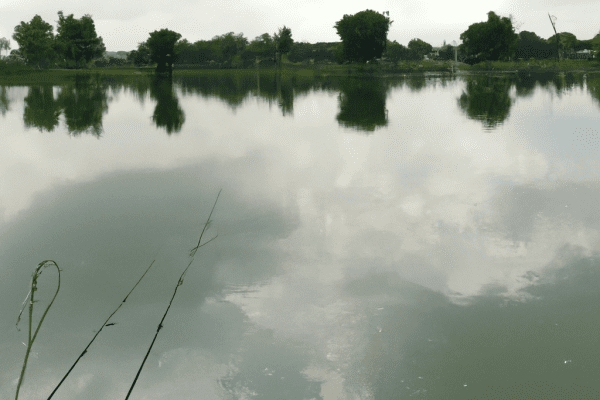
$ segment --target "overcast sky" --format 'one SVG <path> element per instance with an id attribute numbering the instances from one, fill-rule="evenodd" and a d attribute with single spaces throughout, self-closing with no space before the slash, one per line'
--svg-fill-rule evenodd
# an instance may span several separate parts
<path id="1" fill-rule="evenodd" d="M 379 12 L 388 11 L 393 22 L 387 37 L 405 45 L 413 38 L 419 38 L 435 46 L 440 46 L 445 39 L 450 44 L 454 39 L 460 44 L 460 34 L 466 30 L 470 24 L 487 20 L 487 12 L 492 11 L 505 16 L 512 13 L 521 25 L 521 30 L 532 31 L 545 39 L 554 34 L 547 13 L 557 16 L 557 31 L 574 33 L 581 40 L 590 39 L 600 31 L 600 2 L 591 0 L 493 0 L 482 2 L 478 0 L 467 0 L 454 2 L 440 1 L 405 0 L 401 1 L 379 0 L 364 1 L 350 0 L 343 2 L 336 0 L 305 0 L 285 2 L 270 0 L 205 0 L 201 1 L 181 0 L 177 1 L 167 0 L 107 0 L 103 1 L 81 0 L 58 0 L 50 2 L 42 0 L 0 0 L 0 37 L 11 38 L 15 27 L 22 21 L 28 22 L 37 14 L 56 28 L 57 12 L 61 9 L 66 15 L 73 14 L 77 18 L 89 13 L 93 17 L 98 35 L 102 36 L 108 51 L 127 51 L 137 48 L 137 43 L 148 39 L 149 32 L 166 28 L 176 31 L 191 42 L 208 39 L 229 32 L 242 33 L 250 40 L 266 32 L 271 34 L 284 25 L 291 27 L 294 41 L 306 41 L 311 43 L 340 41 L 333 25 L 346 14 L 353 14 L 368 8 Z M 17 44 L 11 39 L 11 49 L 19 48 Z"/>

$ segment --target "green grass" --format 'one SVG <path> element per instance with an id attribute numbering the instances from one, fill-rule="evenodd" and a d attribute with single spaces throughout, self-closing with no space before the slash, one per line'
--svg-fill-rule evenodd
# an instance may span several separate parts
<path id="1" fill-rule="evenodd" d="M 471 66 L 467 65 L 463 65 L 459 68 L 464 71 L 471 71 L 475 72 L 480 71 L 516 72 L 518 71 L 541 72 L 573 72 L 596 71 L 600 71 L 600 63 L 598 59 L 590 61 L 585 60 L 561 60 L 563 61 L 552 60 L 509 61 L 484 62 Z"/>
<path id="2" fill-rule="evenodd" d="M 276 68 L 220 69 L 173 69 L 173 76 L 187 76 L 211 74 L 227 74 L 233 71 L 240 74 L 253 74 L 259 71 L 263 73 L 281 73 L 309 77 L 321 75 L 379 75 L 402 74 L 418 74 L 428 72 L 438 72 L 442 73 L 457 72 L 471 72 L 475 73 L 492 71 L 500 73 L 529 72 L 573 72 L 600 71 L 600 60 L 564 60 L 560 61 L 550 60 L 510 61 L 484 62 L 472 66 L 462 63 L 457 63 L 446 61 L 422 60 L 424 61 L 401 61 L 396 64 L 350 64 L 346 65 L 328 64 L 284 63 L 281 69 Z M 82 69 L 61 69 L 39 70 L 29 66 L 21 65 L 9 65 L 0 61 L 0 85 L 58 84 L 71 81 L 76 74 L 91 74 L 96 76 L 121 77 L 134 77 L 152 75 L 154 70 L 152 67 L 137 67 L 131 66 Z"/>

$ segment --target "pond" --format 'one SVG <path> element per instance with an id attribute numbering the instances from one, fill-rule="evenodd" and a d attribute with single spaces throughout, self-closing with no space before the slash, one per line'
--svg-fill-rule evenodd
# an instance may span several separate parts
<path id="1" fill-rule="evenodd" d="M 35 340 L 20 393 L 21 399 L 46 399 L 102 325 L 153 262 L 151 268 L 56 393 L 53 399 L 125 399 L 175 290 L 178 289 L 130 399 L 275 399 L 468 399 L 595 398 L 600 392 L 600 317 L 600 183 L 600 75 L 428 75 L 373 78 L 251 72 L 206 72 L 164 79 L 141 76 L 131 78 L 82 76 L 54 85 L 0 87 L 0 97 L 0 399 L 13 399 L 27 344 L 27 309 L 15 327 L 35 267 L 44 260 L 54 260 L 61 269 L 61 288 Z M 39 279 L 34 321 L 38 321 L 56 289 L 57 271 L 47 268 Z M 177 286 L 220 190 L 203 242 L 216 238 L 197 252 L 181 286 Z"/>

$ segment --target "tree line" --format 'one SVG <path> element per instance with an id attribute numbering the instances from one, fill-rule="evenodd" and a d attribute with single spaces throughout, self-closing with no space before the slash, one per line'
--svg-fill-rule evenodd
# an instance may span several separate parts
<path id="1" fill-rule="evenodd" d="M 124 59 L 105 55 L 106 49 L 101 36 L 97 35 L 92 17 L 88 13 L 79 19 L 59 11 L 57 34 L 53 34 L 53 28 L 38 15 L 34 16 L 30 22 L 23 22 L 15 27 L 13 38 L 19 45 L 19 50 L 13 50 L 6 61 L 20 62 L 40 68 L 60 67 L 65 68 L 99 67 L 131 65 L 139 66 L 154 65 L 157 72 L 171 72 L 174 65 L 184 66 L 218 68 L 239 68 L 280 66 L 283 58 L 288 62 L 327 63 L 369 62 L 383 59 L 395 64 L 400 61 L 423 60 L 425 56 L 436 59 L 453 59 L 456 51 L 462 60 L 470 59 L 476 62 L 516 59 L 532 59 L 567 58 L 584 49 L 600 50 L 600 33 L 590 40 L 578 40 L 572 33 L 563 32 L 544 39 L 532 32 L 524 31 L 517 34 L 511 17 L 500 17 L 490 10 L 487 21 L 472 24 L 460 36 L 463 43 L 456 48 L 446 43 L 434 53 L 432 45 L 418 38 L 412 39 L 407 46 L 388 40 L 387 36 L 391 22 L 388 12 L 380 13 L 370 9 L 352 15 L 345 15 L 333 25 L 342 42 L 317 43 L 293 42 L 291 28 L 284 26 L 273 34 L 265 33 L 250 41 L 241 33 L 232 32 L 191 43 L 176 32 L 167 29 L 151 32 L 147 40 L 138 44 L 137 48 L 127 53 Z M 2 37 L 0 41 L 0 50 L 10 49 L 8 41 Z"/>

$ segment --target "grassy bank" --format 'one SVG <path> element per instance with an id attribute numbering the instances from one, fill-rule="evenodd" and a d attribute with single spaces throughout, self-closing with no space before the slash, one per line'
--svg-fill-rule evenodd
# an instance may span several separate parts
<path id="1" fill-rule="evenodd" d="M 24 65 L 8 65 L 0 61 L 0 84 L 7 85 L 21 85 L 44 84 L 58 84 L 72 81 L 76 74 L 88 74 L 93 75 L 98 74 L 102 76 L 138 76 L 152 73 L 154 69 L 150 68 L 127 67 L 129 68 L 99 68 L 75 70 L 76 69 L 37 69 L 33 67 Z"/>
<path id="2" fill-rule="evenodd" d="M 477 72 L 485 72 L 489 71 L 500 72 L 573 72 L 583 72 L 600 71 L 600 59 L 588 60 L 583 59 L 579 60 L 564 60 L 560 61 L 554 60 L 535 60 L 515 62 L 516 61 L 506 62 L 501 61 L 493 62 L 484 62 L 471 66 L 463 64 L 460 69 L 464 71 Z"/>
<path id="3" fill-rule="evenodd" d="M 458 62 L 424 60 L 420 61 L 400 62 L 396 65 L 388 64 L 350 64 L 346 65 L 328 64 L 285 63 L 281 69 L 274 68 L 260 69 L 236 69 L 236 73 L 277 72 L 296 74 L 305 76 L 324 75 L 379 75 L 437 73 L 488 73 L 545 72 L 587 72 L 600 71 L 600 63 L 597 59 L 593 61 L 583 60 L 535 60 L 516 62 L 492 62 L 480 63 L 472 66 Z M 88 74 L 100 76 L 123 77 L 131 77 L 149 75 L 153 74 L 153 67 L 120 67 L 94 68 L 81 70 L 63 69 L 40 70 L 27 66 L 8 65 L 0 61 L 0 84 L 9 85 L 54 84 L 72 81 L 75 74 Z M 230 69 L 181 69 L 175 68 L 172 74 L 178 76 L 228 73 Z"/>

